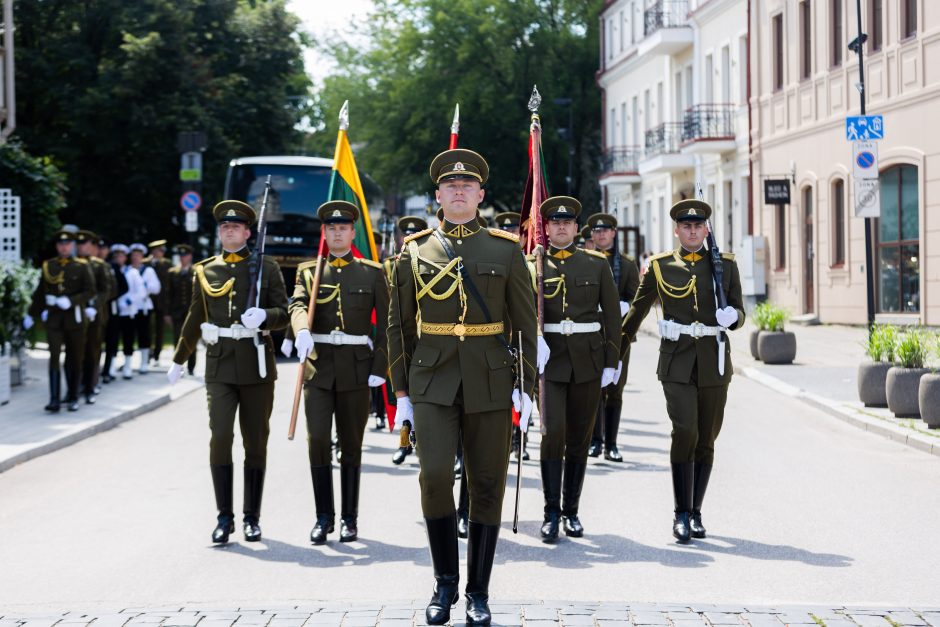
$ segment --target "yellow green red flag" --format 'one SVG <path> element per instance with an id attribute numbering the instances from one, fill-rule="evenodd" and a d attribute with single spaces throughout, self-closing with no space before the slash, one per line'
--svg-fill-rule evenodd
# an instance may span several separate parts
<path id="1" fill-rule="evenodd" d="M 328 200 L 345 200 L 358 206 L 360 213 L 360 218 L 355 224 L 355 236 L 353 242 L 354 254 L 373 260 L 378 262 L 378 257 L 367 205 L 353 154 L 348 139 L 345 124 L 341 121 L 336 144 L 333 168 L 328 196 Z M 347 110 L 347 104 L 342 109 Z"/>

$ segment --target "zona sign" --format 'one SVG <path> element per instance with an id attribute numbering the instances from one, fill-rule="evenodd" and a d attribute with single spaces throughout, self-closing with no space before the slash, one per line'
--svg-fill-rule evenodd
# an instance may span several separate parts
<path id="1" fill-rule="evenodd" d="M 201 206 L 201 202 L 202 202 L 200 194 L 195 191 L 191 190 L 183 193 L 180 199 L 180 205 L 185 212 L 196 212 Z"/>

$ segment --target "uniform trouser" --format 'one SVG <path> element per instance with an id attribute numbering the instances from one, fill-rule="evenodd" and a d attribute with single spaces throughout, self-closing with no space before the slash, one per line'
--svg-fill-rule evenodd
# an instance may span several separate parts
<path id="1" fill-rule="evenodd" d="M 121 335 L 122 318 L 116 315 L 111 315 L 107 321 L 105 329 L 105 359 L 103 369 L 104 374 L 109 374 L 111 365 L 113 358 L 117 353 Z"/>
<path id="2" fill-rule="evenodd" d="M 337 392 L 335 388 L 325 389 L 307 384 L 304 389 L 309 461 L 311 466 L 322 466 L 331 464 L 331 435 L 333 418 L 335 414 L 339 448 L 342 453 L 341 464 L 345 466 L 361 466 L 361 449 L 369 412 L 370 390 L 367 386 L 344 392 Z"/>
<path id="3" fill-rule="evenodd" d="M 722 425 L 728 385 L 700 387 L 693 383 L 662 382 L 665 395 L 668 414 L 672 423 L 672 441 L 670 457 L 673 464 L 694 462 L 712 466 L 714 458 L 714 445 Z"/>
<path id="4" fill-rule="evenodd" d="M 67 388 L 67 398 L 72 401 L 78 398 L 81 373 L 81 366 L 85 340 L 85 327 L 72 330 L 54 329 L 47 329 L 47 340 L 49 345 L 50 355 L 48 368 L 51 373 L 60 369 L 60 357 L 63 347 L 65 348 L 65 361 L 64 365 Z"/>
<path id="5" fill-rule="evenodd" d="M 174 346 L 178 345 L 181 336 L 183 323 L 186 318 L 173 318 L 173 326 Z M 188 359 L 187 366 L 188 371 L 191 372 L 195 369 L 196 361 L 196 351 L 194 350 Z"/>
<path id="6" fill-rule="evenodd" d="M 605 441 L 605 418 L 608 412 L 619 418 L 622 408 L 622 402 L 623 390 L 627 381 L 630 352 L 629 344 L 622 359 L 622 366 L 620 378 L 617 382 L 601 389 L 601 393 L 596 422 L 593 431 L 593 440 L 600 441 Z M 608 446 L 616 442 L 607 442 Z"/>
<path id="7" fill-rule="evenodd" d="M 146 315 L 139 312 L 134 316 L 120 316 L 120 331 L 123 348 L 123 354 L 128 357 L 132 355 L 135 349 L 135 339 L 138 335 L 138 331 L 140 323 L 140 317 Z"/>
<path id="8" fill-rule="evenodd" d="M 165 318 L 166 312 L 159 308 L 155 308 L 152 312 L 153 322 L 153 341 L 151 345 L 153 349 L 152 358 L 157 361 L 163 346 L 165 329 Z"/>
<path id="9" fill-rule="evenodd" d="M 81 381 L 82 383 L 82 391 L 86 394 L 92 394 L 98 383 L 99 368 L 103 337 L 105 326 L 105 321 L 99 318 L 94 322 L 89 324 L 87 328 L 85 346 L 83 352 Z"/>
<path id="10" fill-rule="evenodd" d="M 454 463 L 458 438 L 461 440 L 464 454 L 464 472 L 467 476 L 470 501 L 469 520 L 486 525 L 500 525 L 507 473 L 512 423 L 510 408 L 478 413 L 465 413 L 462 404 L 447 406 L 417 402 L 414 406 L 415 427 L 419 451 L 421 499 L 423 514 L 426 519 L 436 519 L 452 515 L 456 512 L 453 493 L 454 477 Z"/>
<path id="11" fill-rule="evenodd" d="M 245 467 L 263 469 L 266 465 L 266 449 L 269 432 L 269 421 L 274 399 L 274 381 L 250 385 L 241 385 L 207 381 L 206 386 L 211 435 L 210 442 L 210 465 L 225 465 L 232 464 L 232 445 L 234 437 L 234 425 L 237 412 L 245 453 Z"/>
<path id="12" fill-rule="evenodd" d="M 586 462 L 589 445 L 596 416 L 600 393 L 599 379 L 582 383 L 565 383 L 550 381 L 545 382 L 545 396 L 546 408 L 539 408 L 547 431 L 541 440 L 540 459 L 544 461 L 560 460 L 565 459 L 577 462 Z"/>

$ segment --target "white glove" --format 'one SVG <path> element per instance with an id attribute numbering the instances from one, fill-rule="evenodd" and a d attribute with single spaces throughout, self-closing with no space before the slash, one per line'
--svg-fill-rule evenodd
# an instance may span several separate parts
<path id="1" fill-rule="evenodd" d="M 601 380 L 601 386 L 602 388 L 606 387 L 616 381 L 617 369 L 613 368 L 604 368 L 602 373 Z"/>
<path id="2" fill-rule="evenodd" d="M 297 335 L 294 342 L 294 348 L 296 349 L 298 357 L 301 362 L 305 361 L 312 351 L 314 346 L 314 342 L 308 329 L 302 329 Z"/>
<path id="3" fill-rule="evenodd" d="M 625 316 L 628 312 L 630 308 L 630 306 L 629 302 L 625 301 L 621 301 L 619 302 L 620 306 L 620 312 L 621 318 Z"/>
<path id="4" fill-rule="evenodd" d="M 66 296 L 60 296 L 56 298 L 55 303 L 57 307 L 63 310 L 66 310 L 70 308 L 72 304 L 70 299 Z"/>
<path id="5" fill-rule="evenodd" d="M 550 350 L 548 345 L 543 336 L 539 335 L 537 345 L 537 363 L 538 373 L 542 374 L 547 363 L 548 363 L 550 356 Z"/>
<path id="6" fill-rule="evenodd" d="M 257 329 L 266 320 L 266 311 L 263 309 L 255 307 L 250 307 L 241 316 L 241 320 L 245 327 L 249 329 Z"/>
<path id="7" fill-rule="evenodd" d="M 513 408 L 520 414 L 519 425 L 522 433 L 526 433 L 528 429 L 531 415 L 533 410 L 533 401 L 527 393 L 520 393 L 519 389 L 514 389 L 512 395 Z"/>
<path id="8" fill-rule="evenodd" d="M 24 318 L 23 321 L 23 329 L 28 330 L 35 325 L 34 320 L 31 316 L 27 314 Z"/>
<path id="9" fill-rule="evenodd" d="M 84 311 L 85 311 L 86 316 L 90 321 L 94 321 L 97 315 L 97 310 L 93 307 L 86 307 Z"/>
<path id="10" fill-rule="evenodd" d="M 618 361 L 618 365 L 616 371 L 614 382 L 615 383 L 619 382 L 622 373 L 623 361 L 621 360 L 622 361 Z"/>
<path id="11" fill-rule="evenodd" d="M 293 347 L 294 345 L 293 341 L 286 337 L 285 337 L 281 344 L 280 349 L 281 353 L 286 357 L 290 357 L 293 351 Z"/>
<path id="12" fill-rule="evenodd" d="M 168 371 L 166 375 L 169 382 L 171 386 L 175 384 L 179 379 L 181 377 L 183 366 L 174 362 Z"/>
<path id="13" fill-rule="evenodd" d="M 725 308 L 716 310 L 716 318 L 719 325 L 726 328 L 731 327 L 738 319 L 738 313 L 732 306 L 726 306 Z"/>
<path id="14" fill-rule="evenodd" d="M 42 322 L 46 322 L 48 318 L 48 310 L 43 310 L 41 314 L 41 320 Z"/>
<path id="15" fill-rule="evenodd" d="M 385 383 L 385 378 L 375 375 L 369 375 L 368 382 L 368 387 L 379 387 Z"/>
<path id="16" fill-rule="evenodd" d="M 397 397 L 397 410 L 395 424 L 395 429 L 400 432 L 403 426 L 407 422 L 414 428 L 414 413 L 412 404 L 409 396 Z"/>

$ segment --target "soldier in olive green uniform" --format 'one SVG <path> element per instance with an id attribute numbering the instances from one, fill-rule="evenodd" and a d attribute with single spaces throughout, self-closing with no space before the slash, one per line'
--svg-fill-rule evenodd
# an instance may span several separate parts
<path id="1" fill-rule="evenodd" d="M 288 324 L 287 297 L 281 272 L 275 260 L 250 252 L 246 245 L 257 214 L 250 206 L 240 201 L 228 200 L 217 204 L 213 210 L 223 251 L 196 264 L 192 300 L 167 377 L 173 383 L 180 377 L 184 364 L 195 350 L 200 335 L 207 346 L 205 376 L 211 434 L 210 463 L 218 511 L 218 523 L 212 535 L 213 542 L 225 543 L 234 530 L 232 445 L 236 412 L 245 449 L 243 528 L 247 542 L 262 539 L 259 522 L 266 462 L 266 450 L 276 375 L 275 355 L 269 332 L 285 328 Z M 253 268 L 262 274 L 258 303 L 248 301 L 253 286 L 251 278 Z"/>
<path id="2" fill-rule="evenodd" d="M 585 228 L 591 233 L 595 250 L 605 255 L 610 265 L 618 290 L 621 316 L 625 316 L 639 285 L 640 280 L 639 267 L 634 257 L 616 250 L 616 235 L 617 221 L 615 216 L 599 212 L 589 217 Z M 630 351 L 630 342 L 622 341 L 620 350 L 622 367 L 617 381 L 613 384 L 602 389 L 600 402 L 592 440 L 588 456 L 598 457 L 604 445 L 604 456 L 606 460 L 618 463 L 624 461 L 616 445 L 622 407 L 622 394 L 627 379 Z"/>
<path id="3" fill-rule="evenodd" d="M 305 362 L 305 410 L 308 434 L 308 451 L 315 501 L 317 519 L 309 537 L 314 544 L 323 544 L 334 528 L 334 507 L 331 460 L 331 434 L 334 414 L 340 449 L 341 509 L 340 542 L 356 541 L 361 462 L 361 447 L 369 412 L 370 388 L 383 385 L 387 369 L 387 349 L 385 325 L 379 325 L 373 338 L 372 315 L 377 321 L 388 320 L 388 285 L 380 263 L 352 256 L 351 245 L 355 234 L 354 223 L 359 217 L 358 207 L 346 201 L 330 201 L 320 206 L 318 213 L 330 252 L 321 274 L 312 329 L 308 327 L 308 310 L 317 260 L 299 265 L 289 309 L 298 357 Z"/>
<path id="4" fill-rule="evenodd" d="M 109 312 L 109 301 L 114 290 L 114 276 L 110 266 L 97 257 L 97 237 L 93 232 L 86 230 L 79 230 L 76 236 L 77 251 L 79 258 L 87 262 L 95 281 L 95 297 L 90 300 L 86 308 L 86 316 L 89 321 L 86 333 L 85 345 L 83 353 L 81 387 L 87 404 L 95 403 L 98 386 L 100 361 L 103 340 Z"/>
<path id="5" fill-rule="evenodd" d="M 179 257 L 181 263 L 171 268 L 167 274 L 166 282 L 167 310 L 172 322 L 174 343 L 178 343 L 182 334 L 183 323 L 191 305 L 194 275 L 192 262 L 193 254 L 192 246 L 185 244 L 176 245 L 176 253 Z M 194 350 L 186 362 L 188 374 L 193 376 L 196 362 L 196 354 Z"/>
<path id="6" fill-rule="evenodd" d="M 521 214 L 517 212 L 508 211 L 497 214 L 494 218 L 494 224 L 497 228 L 515 235 L 520 235 Z"/>
<path id="7" fill-rule="evenodd" d="M 544 368 L 546 407 L 541 408 L 544 424 L 540 458 L 545 506 L 541 537 L 546 542 L 557 541 L 560 517 L 567 535 L 581 538 L 584 530 L 578 515 L 580 496 L 586 469 L 587 451 L 599 401 L 600 389 L 615 380 L 618 364 L 621 334 L 616 288 L 609 267 L 603 255 L 575 247 L 573 241 L 581 208 L 580 202 L 571 197 L 559 196 L 546 199 L 540 207 L 541 216 L 548 221 L 546 229 L 550 245 L 543 259 L 544 339 L 550 350 L 550 356 Z"/>
<path id="8" fill-rule="evenodd" d="M 729 305 L 722 310 L 717 307 L 712 261 L 704 244 L 711 207 L 703 201 L 689 199 L 672 206 L 670 216 L 677 222 L 676 231 L 681 247 L 651 257 L 649 270 L 643 275 L 639 288 L 624 322 L 624 341 L 633 340 L 643 319 L 657 299 L 662 303 L 663 319 L 659 323 L 661 341 L 657 374 L 665 393 L 667 409 L 673 427 L 671 453 L 672 473 L 675 502 L 674 536 L 681 542 L 688 542 L 690 537 L 705 538 L 701 517 L 701 508 L 714 460 L 714 444 L 721 428 L 728 387 L 733 372 L 726 330 L 739 328 L 745 322 L 739 273 L 732 254 L 722 253 L 723 287 Z"/>
<path id="9" fill-rule="evenodd" d="M 166 323 L 169 316 L 169 309 L 168 290 L 162 289 L 153 299 L 154 308 L 153 323 L 154 331 L 150 359 L 159 364 L 159 357 L 162 350 Z M 163 239 L 149 242 L 148 247 L 151 257 L 144 262 L 152 266 L 162 287 L 167 284 L 168 274 L 173 265 L 172 260 L 165 258 L 167 241 Z"/>
<path id="10" fill-rule="evenodd" d="M 589 225 L 585 225 L 580 231 L 581 243 L 580 245 L 586 250 L 594 250 L 595 248 L 593 240 L 593 236 L 591 227 Z"/>
<path id="11" fill-rule="evenodd" d="M 67 388 L 66 402 L 69 411 L 77 411 L 82 362 L 88 318 L 87 305 L 96 295 L 95 279 L 87 261 L 75 256 L 75 243 L 77 228 L 61 228 L 55 235 L 57 256 L 43 262 L 41 278 L 33 295 L 28 315 L 24 320 L 24 327 L 29 328 L 33 325 L 35 317 L 40 317 L 45 325 L 50 352 L 49 369 L 50 403 L 45 407 L 46 411 L 55 412 L 60 411 L 61 384 L 60 353 L 65 346 L 65 369 Z"/>
<path id="12" fill-rule="evenodd" d="M 482 200 L 489 167 L 479 154 L 463 148 L 440 153 L 429 167 L 445 217 L 440 227 L 407 237 L 393 280 L 389 322 L 390 372 L 398 400 L 398 424 L 414 422 L 419 448 L 421 498 L 436 582 L 425 616 L 429 624 L 445 624 L 458 594 L 459 568 L 453 488 L 453 465 L 458 437 L 462 442 L 470 496 L 467 601 L 467 624 L 489 624 L 488 587 L 497 541 L 507 473 L 511 428 L 511 406 L 516 405 L 526 423 L 531 413 L 531 391 L 535 373 L 530 361 L 536 350 L 535 308 L 529 272 L 515 236 L 495 229 L 483 229 L 476 218 L 476 209 Z M 514 363 L 505 332 L 511 327 L 514 345 L 522 333 L 525 391 L 514 390 Z"/>

